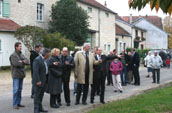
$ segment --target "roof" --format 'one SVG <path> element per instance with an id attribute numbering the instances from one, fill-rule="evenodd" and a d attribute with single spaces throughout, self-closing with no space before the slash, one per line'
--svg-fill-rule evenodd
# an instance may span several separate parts
<path id="1" fill-rule="evenodd" d="M 130 33 L 125 30 L 120 26 L 116 24 L 115 23 L 116 35 L 121 35 L 130 36 Z"/>
<path id="2" fill-rule="evenodd" d="M 163 27 L 161 18 L 157 16 L 132 16 L 132 21 L 134 22 L 135 21 L 140 17 L 141 17 L 148 20 L 148 21 L 159 28 L 163 30 Z M 121 18 L 128 23 L 130 23 L 130 16 L 122 16 Z"/>
<path id="3" fill-rule="evenodd" d="M 118 14 L 117 13 L 106 7 L 100 3 L 95 0 L 79 0 L 77 1 L 91 6 L 92 6 L 103 10 L 114 14 Z"/>
<path id="4" fill-rule="evenodd" d="M 0 19 L 0 31 L 16 31 L 17 29 L 21 27 L 21 26 L 14 22 L 14 21 L 6 19 Z"/>

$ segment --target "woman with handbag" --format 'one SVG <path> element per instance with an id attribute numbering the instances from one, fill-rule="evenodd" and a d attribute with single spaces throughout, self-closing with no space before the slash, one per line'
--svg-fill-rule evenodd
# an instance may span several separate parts
<path id="1" fill-rule="evenodd" d="M 60 50 L 56 48 L 54 48 L 53 50 L 52 48 L 51 55 L 51 56 L 49 60 L 49 69 L 48 82 L 48 86 L 47 93 L 50 93 L 50 106 L 53 108 L 59 108 L 59 105 L 56 103 L 59 101 L 61 92 L 62 92 L 62 77 L 61 79 L 62 75 L 62 65 L 61 61 L 58 57 L 60 53 Z"/>

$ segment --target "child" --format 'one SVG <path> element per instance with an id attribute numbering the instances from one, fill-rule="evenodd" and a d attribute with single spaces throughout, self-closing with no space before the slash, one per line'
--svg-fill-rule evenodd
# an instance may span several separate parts
<path id="1" fill-rule="evenodd" d="M 121 70 L 123 70 L 123 68 L 122 63 L 118 60 L 117 56 L 114 60 L 114 62 L 113 60 L 110 66 L 110 70 L 112 71 L 112 77 L 114 89 L 114 92 L 118 92 L 116 91 L 119 90 L 121 94 L 123 92 L 121 84 L 121 80 L 120 75 Z"/>

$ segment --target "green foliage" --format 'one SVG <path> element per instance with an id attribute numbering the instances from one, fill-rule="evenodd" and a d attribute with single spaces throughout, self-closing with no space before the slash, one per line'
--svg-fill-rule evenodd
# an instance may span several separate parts
<path id="1" fill-rule="evenodd" d="M 74 42 L 67 39 L 59 33 L 51 33 L 46 35 L 45 34 L 43 41 L 42 42 L 45 48 L 52 48 L 50 49 L 55 48 L 63 49 L 61 48 L 65 47 L 68 47 L 69 50 L 74 50 L 75 46 L 75 43 Z"/>
<path id="2" fill-rule="evenodd" d="M 68 39 L 72 41 L 76 42 L 77 45 L 81 45 L 86 41 L 88 34 L 88 25 L 89 27 L 88 18 L 87 12 L 77 5 L 76 0 L 59 0 L 61 1 L 57 1 L 55 5 L 52 6 L 51 16 L 52 20 L 49 22 L 50 28 L 49 26 L 49 30 L 51 33 L 55 32 L 59 32 Z"/>
<path id="3" fill-rule="evenodd" d="M 172 106 L 171 108 L 172 103 L 172 99 L 171 92 L 172 88 L 171 86 L 167 88 L 162 88 L 151 91 L 149 91 L 143 94 L 136 96 L 132 96 L 132 97 L 128 99 L 124 99 L 120 100 L 110 103 L 108 103 L 104 105 L 102 105 L 93 110 L 87 113 L 170 113 L 172 110 Z"/>
<path id="4" fill-rule="evenodd" d="M 16 30 L 14 34 L 14 36 L 15 36 L 17 40 L 19 40 L 24 43 L 24 44 L 28 49 L 29 51 L 34 49 L 35 45 L 41 43 L 42 39 L 42 37 L 46 35 L 46 31 L 36 26 L 31 26 L 27 25 L 27 26 L 22 27 Z"/>

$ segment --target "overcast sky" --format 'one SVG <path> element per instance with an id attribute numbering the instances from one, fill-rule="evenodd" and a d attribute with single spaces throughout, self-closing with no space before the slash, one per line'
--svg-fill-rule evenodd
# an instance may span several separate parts
<path id="1" fill-rule="evenodd" d="M 151 12 L 150 5 L 148 5 L 143 9 L 140 11 L 129 9 L 128 2 L 128 0 L 96 0 L 97 1 L 104 5 L 105 1 L 106 1 L 107 5 L 107 7 L 114 11 L 115 12 L 119 14 L 117 15 L 124 16 L 129 16 L 131 14 L 134 16 L 140 16 L 138 15 L 145 16 L 147 14 L 149 16 L 153 16 L 151 15 L 155 16 L 155 15 L 160 17 L 163 18 L 166 16 L 168 16 L 167 14 L 163 14 L 163 13 L 160 8 L 157 14 L 154 8 L 153 12 L 152 10 Z"/>

